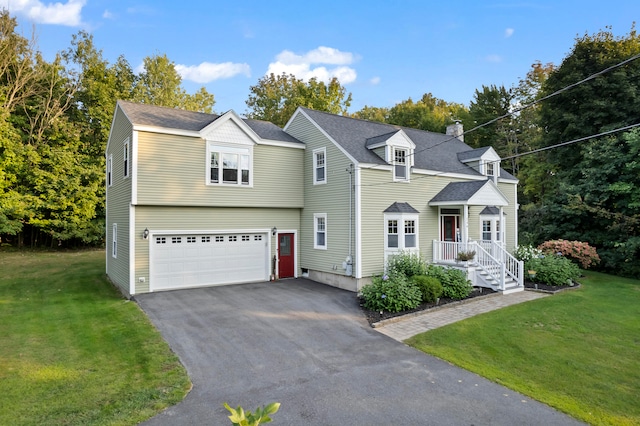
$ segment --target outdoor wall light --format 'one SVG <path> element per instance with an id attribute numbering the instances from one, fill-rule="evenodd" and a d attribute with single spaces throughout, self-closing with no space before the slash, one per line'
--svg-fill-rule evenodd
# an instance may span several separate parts
<path id="1" fill-rule="evenodd" d="M 273 236 L 275 236 L 277 233 L 277 227 L 274 226 L 271 231 Z"/>
<path id="2" fill-rule="evenodd" d="M 143 239 L 148 239 L 149 233 L 149 232 L 148 228 L 144 228 L 146 229 L 144 230 L 142 235 L 143 237 Z"/>

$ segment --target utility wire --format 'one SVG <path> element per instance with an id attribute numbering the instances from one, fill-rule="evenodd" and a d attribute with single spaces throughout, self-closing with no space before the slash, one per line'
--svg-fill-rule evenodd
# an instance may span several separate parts
<path id="1" fill-rule="evenodd" d="M 640 123 L 629 125 L 615 129 L 584 137 L 541 148 L 502 158 L 501 161 L 503 160 L 512 159 L 548 150 L 557 148 L 592 139 L 640 127 Z M 417 177 L 413 178 L 412 181 L 421 179 L 441 176 L 458 171 L 470 169 L 466 166 L 458 169 L 451 170 L 444 172 L 440 172 Z M 378 186 L 383 185 L 397 183 L 396 181 L 385 181 L 387 182 L 382 182 L 370 184 L 360 185 L 360 187 Z"/>
<path id="2" fill-rule="evenodd" d="M 457 136 L 453 136 L 429 147 L 414 151 L 409 157 L 418 153 L 426 151 L 434 148 L 459 137 L 467 134 L 494 123 L 500 120 L 511 116 L 524 110 L 534 106 L 544 101 L 596 78 L 608 72 L 625 65 L 639 58 L 640 58 L 640 54 L 637 54 L 623 61 L 591 75 L 577 82 L 562 88 L 552 93 L 514 110 L 470 129 Z M 388 164 L 376 165 L 369 167 L 364 167 L 361 169 L 375 169 L 373 168 L 388 166 Z M 509 159 L 514 157 L 506 157 Z"/>

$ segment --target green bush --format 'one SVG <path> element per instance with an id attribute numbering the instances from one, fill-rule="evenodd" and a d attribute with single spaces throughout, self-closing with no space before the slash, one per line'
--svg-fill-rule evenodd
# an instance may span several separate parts
<path id="1" fill-rule="evenodd" d="M 548 255 L 543 257 L 531 259 L 525 265 L 525 270 L 531 271 L 535 271 L 535 282 L 537 282 L 553 286 L 565 285 L 580 277 L 580 270 L 578 266 L 565 257 L 556 255 Z"/>
<path id="2" fill-rule="evenodd" d="M 367 285 L 362 288 L 362 297 L 364 307 L 370 310 L 377 311 L 399 312 L 415 308 L 421 303 L 422 297 L 420 289 L 414 284 L 408 282 L 404 275 L 397 273 L 391 273 L 386 275 L 372 277 L 372 283 Z"/>
<path id="3" fill-rule="evenodd" d="M 409 278 L 418 275 L 424 275 L 426 271 L 426 264 L 421 255 L 415 253 L 405 252 L 400 252 L 400 253 L 389 257 L 387 264 L 387 271 L 390 275 L 393 274 L 400 273 Z"/>
<path id="4" fill-rule="evenodd" d="M 437 278 L 424 275 L 417 275 L 411 278 L 411 280 L 420 290 L 422 295 L 422 300 L 425 302 L 434 302 L 442 295 L 443 291 L 443 286 Z"/>
<path id="5" fill-rule="evenodd" d="M 464 299 L 469 296 L 473 288 L 465 273 L 459 269 L 449 268 L 445 268 L 441 266 L 429 265 L 425 275 L 437 278 L 440 282 L 442 284 L 443 290 L 442 296 L 456 300 Z"/>

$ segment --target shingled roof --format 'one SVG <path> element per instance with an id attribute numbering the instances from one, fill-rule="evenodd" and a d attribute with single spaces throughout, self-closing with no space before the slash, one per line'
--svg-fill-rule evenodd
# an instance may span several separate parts
<path id="1" fill-rule="evenodd" d="M 322 128 L 334 141 L 340 145 L 358 162 L 377 164 L 386 164 L 384 160 L 367 147 L 390 137 L 401 129 L 416 144 L 414 163 L 415 168 L 430 170 L 463 174 L 474 176 L 482 176 L 478 171 L 460 161 L 458 153 L 473 151 L 468 145 L 454 137 L 443 134 L 382 123 L 358 119 L 317 111 L 306 108 L 300 109 Z M 514 176 L 501 169 L 500 177 L 516 180 Z"/>
<path id="2" fill-rule="evenodd" d="M 196 132 L 201 130 L 219 118 L 220 115 L 189 111 L 174 108 L 162 107 L 119 100 L 118 104 L 129 119 L 135 125 L 140 125 L 157 127 L 178 130 L 192 131 Z M 261 139 L 300 143 L 297 139 L 290 135 L 274 124 L 269 122 L 250 119 L 242 119 Z"/>

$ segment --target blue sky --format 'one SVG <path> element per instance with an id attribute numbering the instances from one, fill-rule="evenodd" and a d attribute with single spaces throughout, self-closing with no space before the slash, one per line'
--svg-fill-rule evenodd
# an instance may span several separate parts
<path id="1" fill-rule="evenodd" d="M 535 61 L 559 63 L 570 52 L 576 37 L 610 27 L 617 36 L 626 35 L 640 15 L 639 0 L 581 1 L 546 0 L 518 1 L 455 1 L 445 2 L 388 0 L 303 2 L 271 1 L 151 1 L 61 0 L 55 3 L 44 0 L 0 0 L 0 5 L 17 17 L 22 32 L 27 36 L 35 24 L 39 48 L 47 59 L 70 46 L 71 36 L 81 30 L 92 32 L 96 45 L 111 64 L 122 54 L 137 69 L 146 56 L 166 53 L 182 75 L 184 88 L 191 93 L 202 85 L 215 95 L 217 113 L 232 109 L 241 114 L 245 112 L 249 88 L 268 72 L 291 72 L 304 79 L 314 76 L 324 80 L 336 76 L 354 96 L 350 113 L 366 106 L 389 107 L 410 97 L 416 100 L 429 91 L 437 98 L 469 105 L 476 88 L 491 84 L 511 86 L 527 73 Z"/>

